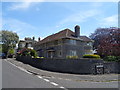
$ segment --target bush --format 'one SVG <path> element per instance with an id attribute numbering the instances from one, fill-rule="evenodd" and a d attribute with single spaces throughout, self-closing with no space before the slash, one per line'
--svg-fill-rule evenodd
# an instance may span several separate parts
<path id="1" fill-rule="evenodd" d="M 120 62 L 120 56 L 116 56 L 116 61 L 119 62 Z"/>
<path id="2" fill-rule="evenodd" d="M 37 56 L 37 52 L 36 51 L 32 49 L 25 48 L 21 50 L 18 52 L 18 55 L 23 56 L 33 56 L 35 59 Z"/>
<path id="3" fill-rule="evenodd" d="M 8 54 L 12 55 L 16 53 L 15 52 L 14 49 L 10 48 L 12 49 L 9 49 Z"/>
<path id="4" fill-rule="evenodd" d="M 10 50 L 9 48 L 8 54 L 8 58 L 13 58 L 14 53 L 15 55 L 15 51 L 12 47 Z"/>
<path id="5" fill-rule="evenodd" d="M 78 56 L 66 56 L 67 59 L 78 59 Z"/>
<path id="6" fill-rule="evenodd" d="M 100 56 L 99 55 L 91 54 L 86 54 L 82 56 L 84 57 L 82 58 L 100 58 Z"/>
<path id="7" fill-rule="evenodd" d="M 41 59 L 45 57 L 41 57 L 37 56 L 36 58 L 41 58 Z"/>
<path id="8" fill-rule="evenodd" d="M 106 61 L 113 61 L 120 62 L 120 56 L 108 56 L 103 59 Z"/>
<path id="9" fill-rule="evenodd" d="M 36 58 L 38 56 L 36 51 L 32 49 L 30 51 L 30 55 Z"/>

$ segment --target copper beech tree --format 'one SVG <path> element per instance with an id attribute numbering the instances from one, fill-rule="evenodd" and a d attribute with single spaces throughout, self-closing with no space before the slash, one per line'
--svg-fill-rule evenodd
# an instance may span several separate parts
<path id="1" fill-rule="evenodd" d="M 94 40 L 94 46 L 93 44 L 94 49 L 98 52 L 96 53 L 103 57 L 106 56 L 111 56 L 109 55 L 114 56 L 120 56 L 120 28 L 112 27 L 108 28 L 100 28 L 96 29 L 96 31 L 90 35 L 90 38 Z"/>

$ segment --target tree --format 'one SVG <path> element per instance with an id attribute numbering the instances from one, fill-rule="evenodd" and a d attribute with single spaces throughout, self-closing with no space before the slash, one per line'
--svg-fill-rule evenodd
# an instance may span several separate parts
<path id="1" fill-rule="evenodd" d="M 112 27 L 110 28 L 100 28 L 96 29 L 96 31 L 90 35 L 90 38 L 94 40 L 94 45 L 93 46 L 96 51 L 97 49 L 97 54 L 101 55 L 102 57 L 111 55 L 115 56 L 119 56 L 120 54 L 120 28 Z"/>
<path id="2" fill-rule="evenodd" d="M 0 34 L 2 38 L 1 40 L 2 46 L 2 52 L 6 53 L 7 55 L 9 50 L 9 49 L 14 48 L 15 48 L 17 43 L 18 43 L 19 37 L 20 36 L 16 35 L 18 34 L 11 31 L 4 30 L 0 31 Z"/>

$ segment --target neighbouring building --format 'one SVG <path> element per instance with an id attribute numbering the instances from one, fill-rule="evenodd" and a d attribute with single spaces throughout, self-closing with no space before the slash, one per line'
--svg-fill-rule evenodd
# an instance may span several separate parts
<path id="1" fill-rule="evenodd" d="M 25 37 L 24 40 L 20 40 L 18 44 L 18 50 L 19 50 L 26 47 L 27 48 L 33 49 L 33 45 L 38 41 L 35 41 L 35 37 L 31 38 L 29 37 Z"/>
<path id="2" fill-rule="evenodd" d="M 78 56 L 76 57 L 80 58 L 85 54 L 92 54 L 93 50 L 92 48 L 93 48 L 92 46 L 93 40 L 92 40 L 86 36 L 81 36 L 80 33 L 80 28 L 77 24 L 77 26 L 75 26 L 75 32 L 71 31 L 70 29 L 66 29 L 54 34 L 47 37 L 42 40 L 38 40 L 40 41 L 38 42 L 34 45 L 34 49 L 39 53 L 37 54 L 41 57 L 52 58 L 66 58 L 68 56 Z"/>

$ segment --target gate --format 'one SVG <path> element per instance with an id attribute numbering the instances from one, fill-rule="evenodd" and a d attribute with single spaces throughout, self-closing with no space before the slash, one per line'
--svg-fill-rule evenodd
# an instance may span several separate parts
<path id="1" fill-rule="evenodd" d="M 99 64 L 95 65 L 95 74 L 104 74 L 104 65 L 102 64 Z"/>

